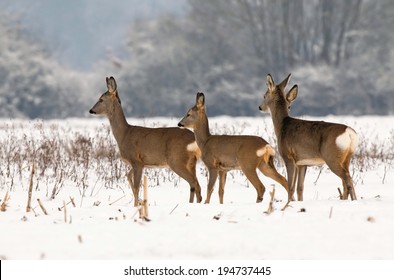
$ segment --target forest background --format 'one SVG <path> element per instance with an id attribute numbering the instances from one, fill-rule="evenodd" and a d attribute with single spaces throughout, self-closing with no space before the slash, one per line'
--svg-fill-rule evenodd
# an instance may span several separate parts
<path id="1" fill-rule="evenodd" d="M 196 91 L 206 92 L 209 115 L 254 116 L 259 114 L 258 105 L 266 88 L 265 83 L 266 76 L 269 72 L 279 81 L 292 72 L 291 84 L 296 83 L 300 86 L 299 97 L 292 108 L 294 115 L 388 115 L 394 112 L 394 80 L 392 76 L 394 65 L 394 0 L 300 0 L 296 1 L 284 0 L 273 1 L 255 0 L 176 0 L 116 1 L 94 0 L 50 1 L 6 0 L 0 2 L 0 118 L 45 118 L 85 117 L 100 94 L 106 90 L 104 77 L 112 75 L 116 78 L 126 115 L 132 117 L 167 116 L 182 116 L 187 108 L 192 105 Z"/>

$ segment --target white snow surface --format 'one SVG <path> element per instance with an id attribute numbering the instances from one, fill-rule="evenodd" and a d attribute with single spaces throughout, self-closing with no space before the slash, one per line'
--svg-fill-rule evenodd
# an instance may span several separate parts
<path id="1" fill-rule="evenodd" d="M 32 202 L 35 212 L 26 213 L 27 183 L 11 191 L 6 212 L 0 212 L 0 259 L 64 259 L 68 260 L 91 259 L 249 259 L 368 259 L 394 259 L 394 172 L 393 167 L 382 164 L 361 173 L 350 166 L 356 186 L 357 201 L 339 201 L 337 187 L 342 188 L 340 179 L 327 169 L 309 168 L 305 179 L 304 201 L 291 203 L 289 207 L 281 211 L 286 202 L 287 194 L 280 184 L 258 173 L 266 188 L 263 203 L 255 203 L 256 192 L 239 171 L 228 174 L 223 205 L 219 204 L 216 185 L 210 204 L 188 203 L 189 187 L 183 179 L 175 187 L 173 183 L 149 184 L 148 197 L 150 222 L 141 221 L 133 204 L 132 192 L 128 186 L 116 189 L 101 188 L 95 193 L 87 192 L 83 200 L 78 189 L 71 184 L 63 187 L 55 199 L 51 199 L 46 188 L 34 190 Z M 261 135 L 276 148 L 271 119 L 266 116 L 250 118 L 210 117 L 211 133 L 239 131 L 243 134 Z M 366 138 L 378 141 L 383 145 L 392 141 L 394 117 L 332 117 L 324 117 L 323 120 L 345 123 L 353 127 L 362 139 Z M 43 122 L 48 125 L 55 124 L 86 133 L 98 127 L 109 126 L 107 119 L 93 118 L 89 119 L 73 119 Z M 134 124 L 176 126 L 178 120 L 174 118 L 153 118 L 149 119 L 128 119 L 129 123 Z M 64 212 L 57 209 L 71 196 L 75 198 L 76 206 L 67 205 L 68 223 L 64 222 Z M 275 190 L 274 210 L 270 215 L 266 214 L 273 186 Z M 198 176 L 205 201 L 207 178 L 198 171 Z M 9 123 L 20 123 L 27 129 L 34 127 L 34 121 L 2 120 Z M 41 200 L 50 215 L 45 215 L 37 206 L 37 197 Z M 8 187 L 0 186 L 1 204 Z M 277 167 L 279 172 L 285 176 L 285 169 Z M 125 194 L 125 198 L 113 203 Z M 304 119 L 319 119 L 313 116 Z"/>

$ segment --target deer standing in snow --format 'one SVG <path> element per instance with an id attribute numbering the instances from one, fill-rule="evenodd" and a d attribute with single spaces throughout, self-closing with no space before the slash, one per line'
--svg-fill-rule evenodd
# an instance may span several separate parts
<path id="1" fill-rule="evenodd" d="M 255 188 L 257 192 L 257 198 L 256 202 L 262 202 L 265 189 L 256 172 L 257 168 L 265 175 L 280 183 L 288 192 L 287 180 L 277 172 L 274 166 L 273 161 L 275 153 L 273 148 L 263 139 L 257 136 L 211 135 L 205 108 L 205 98 L 203 93 L 197 93 L 195 106 L 191 108 L 177 126 L 193 129 L 197 144 L 201 151 L 201 158 L 208 170 L 209 175 L 207 195 L 205 203 L 209 203 L 215 182 L 219 174 L 219 198 L 221 205 L 223 202 L 224 190 L 227 172 L 233 169 L 241 169 L 245 175 Z"/>
<path id="2" fill-rule="evenodd" d="M 289 186 L 289 202 L 293 197 L 298 176 L 297 189 L 297 196 L 299 201 L 303 201 L 303 196 L 304 182 L 307 166 L 318 166 L 326 163 L 333 173 L 341 178 L 343 186 L 343 193 L 340 199 L 348 199 L 349 195 L 353 201 L 357 199 L 352 180 L 349 171 L 349 164 L 357 145 L 358 139 L 356 132 L 350 127 L 342 124 L 331 123 L 320 121 L 309 121 L 293 118 L 289 116 L 289 109 L 291 104 L 297 96 L 299 86 L 295 85 L 285 94 L 285 89 L 291 76 L 289 75 L 280 84 L 275 85 L 272 76 L 268 74 L 267 79 L 267 89 L 262 103 L 259 108 L 262 111 L 269 111 L 272 118 L 278 145 L 279 152 L 284 161 L 287 171 L 287 175 Z"/>
<path id="3" fill-rule="evenodd" d="M 168 128 L 151 128 L 129 125 L 122 110 L 121 103 L 118 93 L 115 79 L 112 77 L 106 79 L 107 86 L 108 90 L 102 94 L 97 103 L 89 111 L 91 114 L 104 115 L 109 119 L 111 129 L 119 149 L 121 158 L 132 167 L 127 177 L 132 189 L 134 196 L 134 205 L 138 207 L 138 200 L 140 183 L 144 167 L 169 167 L 177 174 L 188 182 L 190 186 L 190 195 L 189 202 L 192 203 L 196 194 L 197 202 L 202 202 L 201 189 L 196 176 L 196 164 L 197 160 L 200 155 L 200 151 L 196 144 L 194 134 L 190 131 L 176 127 Z"/>

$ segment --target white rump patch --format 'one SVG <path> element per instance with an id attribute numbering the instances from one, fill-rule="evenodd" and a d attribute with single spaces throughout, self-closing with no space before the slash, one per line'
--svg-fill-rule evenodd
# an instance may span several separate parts
<path id="1" fill-rule="evenodd" d="M 256 151 L 256 155 L 259 157 L 262 157 L 266 152 L 266 148 L 264 147 L 262 148 L 261 148 Z"/>
<path id="2" fill-rule="evenodd" d="M 356 133 L 352 128 L 348 127 L 345 131 L 345 132 L 338 136 L 335 141 L 338 148 L 342 150 L 345 150 L 350 148 L 351 151 L 354 151 L 357 145 L 358 141 L 358 137 Z"/>
<path id="3" fill-rule="evenodd" d="M 196 141 L 193 142 L 187 145 L 186 150 L 187 148 L 187 151 L 193 152 L 197 152 L 199 149 L 198 145 L 197 145 Z"/>
<path id="4" fill-rule="evenodd" d="M 256 155 L 259 157 L 261 157 L 267 153 L 273 156 L 275 155 L 275 151 L 274 150 L 270 145 L 266 145 L 266 146 L 261 148 L 256 151 Z"/>

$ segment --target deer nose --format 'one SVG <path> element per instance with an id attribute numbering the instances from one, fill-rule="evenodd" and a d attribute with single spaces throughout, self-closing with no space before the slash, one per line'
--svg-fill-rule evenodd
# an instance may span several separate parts
<path id="1" fill-rule="evenodd" d="M 94 109 L 90 109 L 89 112 L 91 114 L 95 114 L 97 113 L 92 110 Z"/>
<path id="2" fill-rule="evenodd" d="M 178 127 L 184 127 L 184 125 L 179 122 L 178 125 Z"/>

